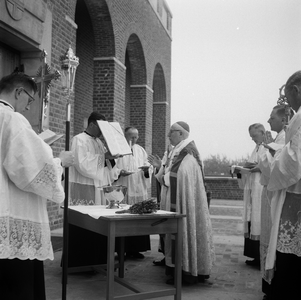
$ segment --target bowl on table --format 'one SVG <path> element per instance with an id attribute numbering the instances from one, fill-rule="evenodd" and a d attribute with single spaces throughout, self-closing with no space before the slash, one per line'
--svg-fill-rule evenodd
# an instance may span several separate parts
<path id="1" fill-rule="evenodd" d="M 109 186 L 105 186 L 101 188 L 104 192 L 104 195 L 108 204 L 107 208 L 114 209 L 122 207 L 120 205 L 124 198 L 127 192 L 127 187 L 122 185 L 111 185 Z"/>

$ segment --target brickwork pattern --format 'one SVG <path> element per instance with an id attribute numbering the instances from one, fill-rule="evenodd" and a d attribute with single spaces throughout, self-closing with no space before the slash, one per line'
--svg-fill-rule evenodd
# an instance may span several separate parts
<path id="1" fill-rule="evenodd" d="M 75 21 L 78 26 L 76 40 L 77 49 L 76 54 L 80 59 L 80 63 L 77 69 L 75 80 L 75 94 L 76 96 L 74 108 L 74 135 L 75 135 L 83 131 L 84 123 L 84 118 L 88 118 L 93 109 L 93 86 L 94 68 L 94 42 L 93 29 L 89 13 L 85 4 L 83 1 L 79 1 L 76 7 Z"/>
<path id="2" fill-rule="evenodd" d="M 152 139 L 153 129 L 153 93 L 149 90 L 154 88 L 154 93 L 161 96 L 155 98 L 170 103 L 171 68 L 171 39 L 159 20 L 148 1 L 129 0 L 87 0 L 83 1 L 71 0 L 51 0 L 45 2 L 52 13 L 52 40 L 51 67 L 57 69 L 61 67 L 61 57 L 66 51 L 70 45 L 80 59 L 80 64 L 77 71 L 75 93 L 70 95 L 71 111 L 71 137 L 83 130 L 83 119 L 88 117 L 92 109 L 97 110 L 104 114 L 109 121 L 118 121 L 123 127 L 127 124 L 139 127 L 140 137 L 139 143 L 150 153 L 155 148 L 158 153 L 163 153 L 166 148 L 166 132 L 170 125 L 170 105 L 156 113 L 157 117 L 156 137 L 163 134 L 163 139 Z M 64 133 L 65 129 L 66 109 L 66 97 L 61 90 L 60 83 L 54 83 L 50 96 L 50 106 L 49 125 L 50 129 L 59 133 Z M 62 226 L 62 213 L 57 204 L 49 202 L 48 207 L 51 228 L 54 229 Z M 161 86 L 153 83 L 155 71 L 159 63 L 164 82 Z M 56 142 L 53 148 L 55 156 L 65 148 L 65 137 Z M 139 84 L 145 87 L 133 89 L 129 86 Z M 126 74 L 125 64 L 129 67 L 130 73 Z M 126 62 L 126 52 L 128 52 L 128 62 Z M 130 106 L 126 105 L 130 100 Z"/>
<path id="3" fill-rule="evenodd" d="M 229 177 L 221 178 L 217 178 L 205 177 L 205 181 L 207 189 L 207 191 L 211 191 L 211 198 L 214 199 L 221 199 L 238 200 L 242 200 L 243 198 L 243 190 L 240 189 L 236 178 L 227 178 Z"/>

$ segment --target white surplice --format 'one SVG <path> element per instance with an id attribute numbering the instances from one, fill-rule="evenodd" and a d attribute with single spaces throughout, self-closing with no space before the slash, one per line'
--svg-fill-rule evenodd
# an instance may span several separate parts
<path id="1" fill-rule="evenodd" d="M 134 172 L 133 174 L 124 177 L 120 177 L 115 183 L 117 185 L 122 185 L 127 186 L 127 193 L 124 202 L 132 204 L 148 199 L 148 190 L 151 184 L 151 179 L 153 168 L 148 162 L 147 159 L 148 156 L 145 150 L 139 145 L 136 144 L 132 146 L 132 155 L 126 155 L 121 158 L 117 159 L 117 168 L 126 170 Z M 151 166 L 148 170 L 148 177 L 139 167 L 148 165 L 146 166 Z"/>
<path id="2" fill-rule="evenodd" d="M 279 154 L 272 163 L 271 172 L 269 183 L 267 189 L 275 192 L 271 203 L 272 227 L 271 234 L 267 256 L 266 265 L 266 270 L 272 271 L 275 265 L 276 254 L 276 250 L 280 252 L 301 256 L 301 238 L 300 234 L 301 222 L 300 214 L 301 208 L 301 107 L 290 121 L 286 129 L 285 138 L 285 145 Z M 296 196 L 295 199 L 286 203 L 287 192 Z"/>
<path id="3" fill-rule="evenodd" d="M 69 177 L 70 185 L 70 205 L 92 205 L 96 204 L 101 205 L 105 205 L 106 203 L 103 192 L 100 187 L 110 184 L 117 179 L 120 172 L 116 165 L 112 167 L 109 160 L 105 159 L 106 150 L 100 139 L 91 136 L 84 132 L 73 137 L 71 144 L 71 150 L 73 153 L 75 158 L 75 162 L 74 166 L 70 167 L 70 179 Z"/>
<path id="4" fill-rule="evenodd" d="M 261 201 L 261 196 L 263 187 L 260 182 L 261 176 L 261 172 L 257 172 L 251 173 L 251 172 L 247 174 L 242 174 L 245 178 L 244 190 L 244 194 L 243 198 L 244 202 L 243 214 L 244 228 L 244 234 L 245 238 L 249 238 L 252 240 L 260 240 L 260 223 Z M 257 145 L 253 151 L 250 156 L 249 161 L 258 163 L 260 157 L 265 150 L 262 145 Z M 251 224 L 250 232 L 249 233 L 248 226 L 249 221 Z"/>
<path id="5" fill-rule="evenodd" d="M 267 148 L 261 155 L 259 159 L 258 166 L 261 171 L 261 184 L 264 186 L 262 194 L 261 203 L 261 223 L 260 246 L 260 259 L 261 265 L 260 269 L 261 271 L 262 277 L 265 281 L 270 282 L 270 272 L 265 271 L 266 260 L 272 225 L 271 208 L 271 202 L 274 192 L 267 190 L 267 186 L 269 182 L 270 175 L 272 162 L 279 154 L 281 150 L 278 150 L 273 157 Z M 285 131 L 281 130 L 277 135 L 274 141 L 276 144 L 285 145 Z"/>
<path id="6" fill-rule="evenodd" d="M 29 259 L 36 259 L 40 260 L 53 259 L 53 253 L 47 208 L 47 199 L 59 203 L 64 200 L 64 191 L 61 182 L 62 170 L 60 158 L 53 158 L 52 149 L 33 131 L 31 126 L 24 116 L 14 111 L 12 107 L 8 105 L 4 105 L 1 99 L 0 108 L 0 125 L 1 153 L 0 158 L 1 162 L 0 179 L 0 259 L 10 259 L 17 258 L 22 260 Z"/>

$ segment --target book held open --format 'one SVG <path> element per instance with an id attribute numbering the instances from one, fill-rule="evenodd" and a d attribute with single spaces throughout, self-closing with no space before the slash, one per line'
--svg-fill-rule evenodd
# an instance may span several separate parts
<path id="1" fill-rule="evenodd" d="M 53 144 L 56 141 L 61 138 L 64 134 L 57 134 L 49 129 L 47 129 L 44 131 L 37 135 L 42 139 L 49 145 Z"/>
<path id="2" fill-rule="evenodd" d="M 131 148 L 130 147 L 118 122 L 111 122 L 100 120 L 98 121 L 97 122 L 99 127 L 106 142 L 110 152 L 112 156 L 123 155 L 121 156 L 126 155 L 132 154 Z"/>

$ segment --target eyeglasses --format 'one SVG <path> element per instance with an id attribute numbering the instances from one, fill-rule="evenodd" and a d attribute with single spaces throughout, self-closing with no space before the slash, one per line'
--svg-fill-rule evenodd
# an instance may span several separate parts
<path id="1" fill-rule="evenodd" d="M 169 135 L 170 135 L 174 132 L 180 131 L 182 130 L 170 130 L 168 134 Z"/>
<path id="2" fill-rule="evenodd" d="M 29 97 L 28 102 L 27 106 L 28 105 L 29 105 L 36 100 L 35 99 L 35 98 L 28 93 L 27 90 L 22 87 L 19 89 L 23 89 L 21 90 L 24 91 L 27 95 Z"/>

